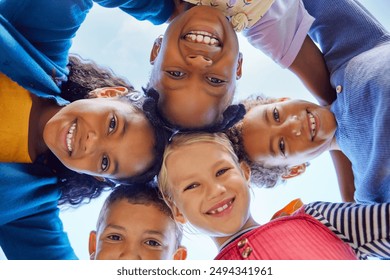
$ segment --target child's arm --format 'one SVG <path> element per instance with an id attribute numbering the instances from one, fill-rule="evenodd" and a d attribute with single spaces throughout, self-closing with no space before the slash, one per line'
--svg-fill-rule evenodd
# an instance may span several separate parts
<path id="1" fill-rule="evenodd" d="M 309 36 L 306 36 L 302 46 L 295 59 L 289 68 L 294 73 L 300 78 L 303 83 L 318 101 L 322 105 L 330 105 L 336 98 L 336 93 L 330 83 L 329 72 L 325 63 L 322 53 L 314 43 Z"/>
<path id="2" fill-rule="evenodd" d="M 333 150 L 335 151 L 329 151 L 336 171 L 340 191 L 341 197 L 343 202 L 355 202 L 354 197 L 355 188 L 354 181 L 354 177 L 352 169 L 352 165 L 349 159 L 340 151 Z"/>
<path id="3" fill-rule="evenodd" d="M 390 259 L 390 203 L 386 203 L 367 205 L 351 203 L 336 203 L 314 202 L 305 206 L 305 212 L 318 220 L 332 231 L 341 239 L 349 244 L 355 251 L 360 259 L 365 259 L 369 257 Z"/>

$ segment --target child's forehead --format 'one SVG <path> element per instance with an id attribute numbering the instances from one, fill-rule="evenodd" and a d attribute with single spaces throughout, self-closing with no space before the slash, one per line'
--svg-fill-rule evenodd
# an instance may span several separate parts
<path id="1" fill-rule="evenodd" d="M 127 198 L 123 198 L 115 201 L 107 207 L 105 214 L 103 218 L 105 224 L 124 222 L 130 224 L 135 222 L 154 223 L 159 223 L 157 222 L 165 223 L 169 220 L 172 220 L 168 212 L 162 210 L 160 206 L 156 203 L 150 202 L 141 203 L 133 202 L 129 202 Z"/>
<path id="2" fill-rule="evenodd" d="M 234 161 L 235 163 L 235 158 L 229 145 L 223 142 L 204 140 L 206 141 L 196 141 L 181 146 L 175 147 L 167 159 L 168 163 L 176 165 L 179 158 L 184 165 L 184 162 L 203 161 L 207 164 L 213 164 L 217 162 L 228 161 Z M 190 165 L 196 170 L 197 166 L 192 164 Z"/>

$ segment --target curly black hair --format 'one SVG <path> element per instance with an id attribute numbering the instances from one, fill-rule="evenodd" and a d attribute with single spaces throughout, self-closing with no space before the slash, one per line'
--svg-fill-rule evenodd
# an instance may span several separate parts
<path id="1" fill-rule="evenodd" d="M 214 124 L 207 126 L 203 127 L 191 128 L 180 126 L 171 122 L 157 109 L 156 113 L 158 114 L 159 118 L 164 124 L 167 129 L 174 133 L 181 132 L 203 132 L 214 133 L 226 131 L 228 129 L 243 118 L 246 112 L 244 105 L 240 104 L 234 104 L 227 107 L 223 113 L 222 117 L 220 121 Z M 151 98 L 155 101 L 157 107 L 159 96 L 159 92 L 154 88 L 148 85 L 146 88 L 143 88 L 145 95 Z"/>

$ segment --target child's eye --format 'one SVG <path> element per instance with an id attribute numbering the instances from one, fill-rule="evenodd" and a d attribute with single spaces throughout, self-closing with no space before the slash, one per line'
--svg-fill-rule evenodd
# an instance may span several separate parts
<path id="1" fill-rule="evenodd" d="M 207 77 L 207 79 L 208 79 L 210 83 L 215 84 L 220 84 L 225 82 L 226 81 L 213 77 Z"/>
<path id="2" fill-rule="evenodd" d="M 191 184 L 185 187 L 184 190 L 185 191 L 193 189 L 199 186 L 199 184 L 198 183 L 194 183 L 192 184 Z"/>
<path id="3" fill-rule="evenodd" d="M 184 76 L 184 73 L 180 71 L 166 71 L 166 73 L 167 73 L 171 76 L 175 78 L 180 78 Z"/>
<path id="4" fill-rule="evenodd" d="M 113 241 L 121 241 L 122 239 L 120 235 L 114 234 L 110 234 L 112 235 L 108 235 L 107 238 Z"/>
<path id="5" fill-rule="evenodd" d="M 110 119 L 108 131 L 110 133 L 115 130 L 115 129 L 117 125 L 117 121 L 115 116 L 111 116 L 113 117 Z"/>
<path id="6" fill-rule="evenodd" d="M 281 138 L 279 142 L 279 147 L 280 151 L 285 158 L 285 142 L 283 138 Z"/>
<path id="7" fill-rule="evenodd" d="M 160 247 L 162 246 L 161 243 L 157 242 L 159 241 L 152 240 L 149 240 L 145 241 L 145 244 L 153 247 Z"/>
<path id="8" fill-rule="evenodd" d="M 103 172 L 108 170 L 109 164 L 109 159 L 105 154 L 102 159 L 101 165 L 101 169 Z"/>
<path id="9" fill-rule="evenodd" d="M 218 177 L 226 173 L 229 169 L 230 168 L 225 168 L 218 170 L 216 173 L 216 177 Z"/>
<path id="10" fill-rule="evenodd" d="M 278 109 L 275 107 L 273 110 L 273 117 L 276 122 L 280 122 L 280 117 Z"/>

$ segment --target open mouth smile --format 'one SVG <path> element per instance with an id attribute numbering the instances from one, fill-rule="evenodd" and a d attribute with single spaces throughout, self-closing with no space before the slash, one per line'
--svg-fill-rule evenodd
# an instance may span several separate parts
<path id="1" fill-rule="evenodd" d="M 204 31 L 191 31 L 184 35 L 184 39 L 189 42 L 195 43 L 199 43 L 211 46 L 220 47 L 221 45 L 221 43 L 219 39 L 212 34 L 208 32 Z"/>
<path id="2" fill-rule="evenodd" d="M 67 133 L 66 138 L 66 143 L 69 154 L 71 156 L 73 150 L 73 146 L 75 133 L 77 126 L 77 122 L 75 121 L 70 127 Z"/>
<path id="3" fill-rule="evenodd" d="M 214 207 L 206 212 L 206 214 L 210 215 L 214 215 L 219 214 L 223 212 L 227 209 L 233 204 L 234 200 L 234 199 L 235 198 L 231 199 L 225 203 L 221 204 L 223 205 L 219 205 L 215 207 Z"/>
<path id="4" fill-rule="evenodd" d="M 307 110 L 308 119 L 310 132 L 311 136 L 311 140 L 313 141 L 317 132 L 317 125 L 316 120 L 313 114 Z"/>

